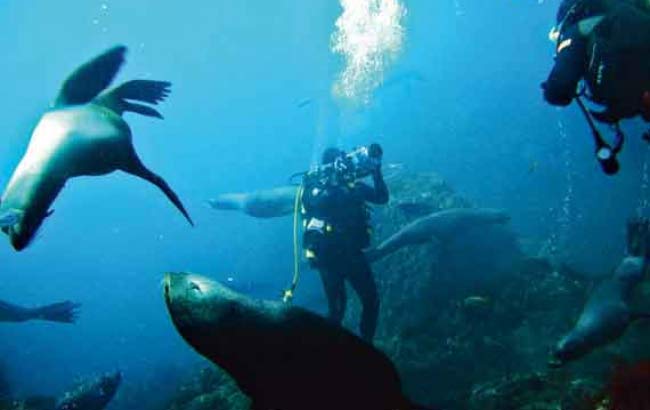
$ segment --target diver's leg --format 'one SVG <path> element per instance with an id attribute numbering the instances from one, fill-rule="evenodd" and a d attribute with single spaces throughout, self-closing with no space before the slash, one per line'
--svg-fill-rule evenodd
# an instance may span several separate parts
<path id="1" fill-rule="evenodd" d="M 350 259 L 350 268 L 348 276 L 351 285 L 360 298 L 362 306 L 362 313 L 360 323 L 360 332 L 363 339 L 370 343 L 372 343 L 376 329 L 379 310 L 379 299 L 376 284 L 369 263 L 361 253 L 357 256 Z"/>
<path id="2" fill-rule="evenodd" d="M 330 268 L 320 267 L 319 272 L 327 299 L 329 311 L 328 318 L 334 323 L 340 325 L 342 321 L 345 310 L 345 288 L 342 275 Z"/>

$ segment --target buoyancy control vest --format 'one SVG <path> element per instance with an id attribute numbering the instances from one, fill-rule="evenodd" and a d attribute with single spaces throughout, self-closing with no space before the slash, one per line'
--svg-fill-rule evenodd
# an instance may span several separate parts
<path id="1" fill-rule="evenodd" d="M 369 211 L 364 199 L 356 188 L 356 181 L 341 181 L 335 184 L 331 176 L 323 175 L 318 172 L 309 172 L 303 179 L 303 191 L 301 201 L 301 212 L 303 220 L 303 245 L 307 258 L 311 260 L 325 258 L 342 248 L 356 250 L 361 250 L 370 244 Z"/>

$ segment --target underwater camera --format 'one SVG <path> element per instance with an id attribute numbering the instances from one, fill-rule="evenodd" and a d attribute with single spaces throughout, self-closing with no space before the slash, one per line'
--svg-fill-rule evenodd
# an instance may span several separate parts
<path id="1" fill-rule="evenodd" d="M 308 171 L 302 172 L 298 172 L 290 176 L 289 182 L 294 184 L 295 178 L 299 176 L 307 176 L 324 181 L 329 179 L 334 176 L 345 181 L 351 181 L 369 176 L 380 166 L 383 154 L 383 150 L 379 144 L 373 143 L 367 146 L 361 146 L 348 153 L 341 151 L 339 155 L 334 161 L 313 167 Z"/>
<path id="2" fill-rule="evenodd" d="M 381 159 L 383 154 L 383 150 L 379 144 L 374 143 L 367 146 L 362 146 L 344 156 L 344 161 L 349 163 L 351 170 L 356 178 L 363 178 L 369 175 L 380 166 Z"/>

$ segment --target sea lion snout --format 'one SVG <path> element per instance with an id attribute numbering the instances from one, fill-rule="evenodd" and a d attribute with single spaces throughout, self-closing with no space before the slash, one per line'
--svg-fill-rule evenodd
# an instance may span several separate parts
<path id="1" fill-rule="evenodd" d="M 22 218 L 13 226 L 6 228 L 6 232 L 10 239 L 12 247 L 17 251 L 21 251 L 30 245 L 47 214 L 41 215 L 43 216 L 36 215 L 32 212 L 24 212 Z"/>
<path id="2" fill-rule="evenodd" d="M 571 333 L 559 341 L 552 351 L 548 364 L 552 368 L 557 368 L 562 366 L 566 363 L 581 357 L 587 353 L 589 347 L 583 339 Z"/>

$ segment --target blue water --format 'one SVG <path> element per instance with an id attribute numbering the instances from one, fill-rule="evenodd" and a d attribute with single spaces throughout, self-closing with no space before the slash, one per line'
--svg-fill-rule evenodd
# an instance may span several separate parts
<path id="1" fill-rule="evenodd" d="M 335 100 L 330 91 L 342 67 L 342 59 L 330 51 L 332 31 L 342 9 L 336 0 L 190 0 L 184 1 L 132 0 L 6 0 L 0 6 L 0 48 L 2 52 L 0 110 L 3 128 L 0 156 L 0 183 L 5 184 L 23 153 L 35 122 L 53 99 L 63 79 L 80 64 L 116 43 L 129 46 L 128 60 L 117 80 L 148 78 L 173 82 L 171 97 L 160 106 L 164 121 L 127 114 L 137 152 L 149 167 L 164 176 L 185 203 L 198 226 L 192 229 L 156 188 L 120 172 L 102 178 L 79 178 L 69 183 L 54 205 L 55 214 L 47 220 L 33 246 L 18 254 L 7 245 L 0 247 L 0 298 L 31 306 L 68 298 L 83 303 L 80 321 L 75 326 L 35 323 L 0 326 L 0 357 L 5 359 L 18 392 L 58 393 L 79 376 L 120 367 L 130 381 L 151 377 L 152 372 L 198 360 L 171 327 L 159 292 L 163 272 L 186 269 L 218 277 L 233 276 L 260 282 L 261 293 L 290 281 L 292 265 L 291 225 L 287 220 L 261 221 L 208 209 L 204 200 L 219 193 L 263 188 L 285 183 L 289 174 L 306 169 L 326 144 L 341 143 L 345 148 L 375 140 L 383 145 L 386 162 L 403 164 L 413 171 L 435 171 L 477 205 L 506 208 L 513 216 L 513 228 L 525 239 L 558 243 L 563 256 L 590 273 L 607 272 L 620 257 L 625 219 L 641 211 L 643 164 L 648 158 L 646 144 L 631 137 L 622 158 L 623 170 L 615 179 L 603 176 L 593 158 L 591 142 L 586 125 L 575 106 L 561 111 L 544 104 L 539 85 L 552 65 L 553 45 L 546 39 L 559 1 L 407 0 L 404 48 L 386 72 L 386 86 L 376 89 L 367 105 L 355 106 Z M 319 293 L 318 283 L 312 276 L 305 287 Z M 641 125 L 631 122 L 625 127 L 638 133 Z"/>

